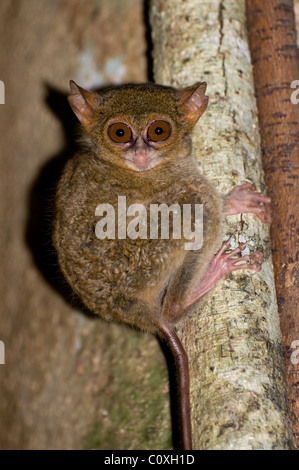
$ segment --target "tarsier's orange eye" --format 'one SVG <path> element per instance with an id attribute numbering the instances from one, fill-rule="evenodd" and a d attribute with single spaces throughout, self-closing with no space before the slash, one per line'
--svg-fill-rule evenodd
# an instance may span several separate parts
<path id="1" fill-rule="evenodd" d="M 108 135 L 113 142 L 120 143 L 127 143 L 131 141 L 132 141 L 132 132 L 129 126 L 125 123 L 121 122 L 117 122 L 110 125 L 108 129 Z"/>
<path id="2" fill-rule="evenodd" d="M 150 124 L 147 131 L 148 139 L 153 142 L 160 142 L 165 140 L 171 135 L 172 129 L 170 123 L 166 121 L 162 120 L 157 120 Z"/>

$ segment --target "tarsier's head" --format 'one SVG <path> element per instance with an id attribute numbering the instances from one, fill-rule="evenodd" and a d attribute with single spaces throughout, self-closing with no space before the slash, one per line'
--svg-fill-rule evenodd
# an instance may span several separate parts
<path id="1" fill-rule="evenodd" d="M 185 152 L 187 156 L 190 145 L 188 136 L 196 123 L 207 107 L 208 98 L 205 94 L 207 84 L 203 82 L 187 88 L 181 89 L 152 84 L 129 84 L 106 89 L 99 93 L 87 91 L 70 81 L 71 94 L 68 99 L 71 106 L 89 139 L 99 150 L 100 158 L 109 159 L 110 162 L 122 167 L 139 172 L 148 170 Z"/>

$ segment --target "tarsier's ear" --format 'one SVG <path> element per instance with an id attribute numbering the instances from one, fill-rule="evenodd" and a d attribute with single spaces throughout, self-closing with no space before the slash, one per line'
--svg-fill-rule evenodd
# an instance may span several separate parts
<path id="1" fill-rule="evenodd" d="M 70 86 L 71 94 L 68 98 L 69 103 L 73 111 L 85 129 L 90 129 L 94 119 L 94 110 L 98 103 L 98 98 L 96 94 L 92 92 L 86 90 L 77 85 L 74 81 L 70 80 Z"/>
<path id="2" fill-rule="evenodd" d="M 199 82 L 194 85 L 186 88 L 179 91 L 181 102 L 181 107 L 183 115 L 183 119 L 192 127 L 194 126 L 206 109 L 208 104 L 209 97 L 204 95 L 207 87 L 207 82 Z"/>

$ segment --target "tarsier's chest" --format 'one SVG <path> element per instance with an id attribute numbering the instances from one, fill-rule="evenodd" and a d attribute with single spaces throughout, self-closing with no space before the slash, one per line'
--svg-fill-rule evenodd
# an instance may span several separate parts
<path id="1" fill-rule="evenodd" d="M 85 270 L 85 264 L 95 275 L 103 277 L 116 276 L 125 276 L 128 282 L 131 278 L 135 283 L 155 280 L 155 277 L 172 272 L 180 266 L 189 251 L 200 251 L 204 241 L 204 232 L 203 215 L 207 213 L 208 208 L 199 191 L 191 190 L 185 184 L 177 185 L 175 191 L 171 184 L 168 188 L 158 188 L 151 193 L 143 194 L 142 189 L 134 194 L 133 189 L 118 187 L 103 191 L 101 185 L 85 185 L 85 191 L 74 191 L 69 201 L 70 207 L 65 204 L 61 216 L 65 233 L 64 242 L 64 248 L 70 258 L 80 259 Z"/>

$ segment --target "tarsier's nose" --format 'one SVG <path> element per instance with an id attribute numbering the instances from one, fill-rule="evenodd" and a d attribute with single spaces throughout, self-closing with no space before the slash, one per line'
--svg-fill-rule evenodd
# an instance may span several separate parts
<path id="1" fill-rule="evenodd" d="M 133 162 L 135 166 L 141 170 L 147 168 L 150 162 L 150 158 L 149 153 L 150 148 L 149 147 L 142 137 L 138 137 L 135 142 L 133 146 Z"/>
<path id="2" fill-rule="evenodd" d="M 147 144 L 142 137 L 138 137 L 135 142 L 133 146 L 133 150 L 136 156 L 143 154 L 147 154 L 149 150 L 149 148 Z"/>

